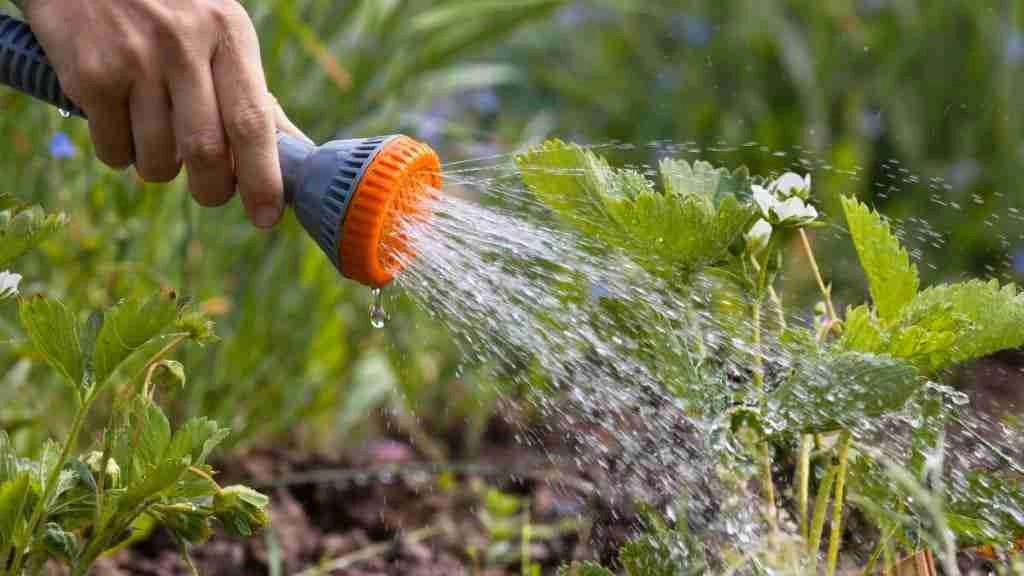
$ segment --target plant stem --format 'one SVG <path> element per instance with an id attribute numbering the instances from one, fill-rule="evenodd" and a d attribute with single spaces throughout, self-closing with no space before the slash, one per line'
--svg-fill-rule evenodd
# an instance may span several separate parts
<path id="1" fill-rule="evenodd" d="M 766 439 L 762 439 L 759 445 L 761 464 L 762 485 L 765 495 L 769 525 L 774 535 L 778 532 L 777 511 L 775 501 L 775 489 L 771 469 L 772 463 L 769 444 Z"/>
<path id="2" fill-rule="evenodd" d="M 801 435 L 798 475 L 799 489 L 799 519 L 801 535 L 806 541 L 809 536 L 808 514 L 809 500 L 810 466 L 810 458 L 813 447 L 813 436 L 809 434 Z"/>
<path id="3" fill-rule="evenodd" d="M 844 430 L 840 436 L 838 469 L 833 506 L 829 547 L 827 561 L 827 576 L 834 576 L 837 568 L 839 552 L 842 536 L 842 526 L 845 484 L 848 468 L 848 462 L 849 450 L 852 443 L 852 436 L 850 432 Z"/>
<path id="4" fill-rule="evenodd" d="M 803 247 L 818 285 L 819 289 L 823 295 L 831 322 L 836 322 L 838 318 L 831 296 L 831 292 L 827 287 L 825 283 L 808 237 L 805 230 L 801 227 L 800 232 Z"/>
<path id="5" fill-rule="evenodd" d="M 761 479 L 769 525 L 774 535 L 778 532 L 777 515 L 775 500 L 775 489 L 772 474 L 772 464 L 770 450 L 767 439 L 762 437 L 758 446 L 761 463 Z M 761 300 L 759 297 L 753 305 L 752 313 L 754 362 L 754 382 L 760 395 L 765 398 L 765 384 L 764 363 L 761 332 L 762 324 Z"/>
<path id="6" fill-rule="evenodd" d="M 48 472 L 42 498 L 38 501 L 28 524 L 28 532 L 31 543 L 37 540 L 40 527 L 44 518 L 49 499 L 51 498 L 58 482 L 60 473 L 77 441 L 87 415 L 98 394 L 94 387 L 88 394 L 84 402 L 80 404 L 75 414 L 71 429 L 52 470 Z M 20 548 L 15 551 L 15 558 L 11 565 L 11 574 L 18 575 L 24 570 L 25 548 Z"/>
<path id="7" fill-rule="evenodd" d="M 869 576 L 874 574 L 879 559 L 882 558 L 889 545 L 889 543 L 895 532 L 896 528 L 894 527 L 884 533 L 878 544 L 872 554 L 867 565 L 864 570 L 864 574 Z"/>
<path id="8" fill-rule="evenodd" d="M 530 548 L 532 537 L 532 527 L 530 521 L 530 515 L 528 509 L 524 515 L 524 519 L 521 531 L 520 553 L 521 559 L 521 576 L 530 576 L 531 568 L 531 559 Z"/>
<path id="9" fill-rule="evenodd" d="M 821 541 L 829 497 L 838 472 L 838 465 L 831 465 L 828 470 L 820 485 L 816 496 L 813 516 L 807 546 L 808 555 L 811 561 L 808 574 L 817 574 L 817 567 Z"/>

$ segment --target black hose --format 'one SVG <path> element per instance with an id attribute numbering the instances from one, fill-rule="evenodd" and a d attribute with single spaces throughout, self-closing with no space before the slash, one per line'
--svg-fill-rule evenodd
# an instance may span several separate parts
<path id="1" fill-rule="evenodd" d="M 50 64 L 42 48 L 27 23 L 5 15 L 0 15 L 0 84 L 6 85 L 28 95 L 52 105 L 70 114 L 83 117 L 84 113 L 63 92 L 55 70 Z"/>

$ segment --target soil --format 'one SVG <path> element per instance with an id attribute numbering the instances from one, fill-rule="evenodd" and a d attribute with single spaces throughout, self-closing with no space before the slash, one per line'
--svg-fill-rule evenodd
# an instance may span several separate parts
<path id="1" fill-rule="evenodd" d="M 410 445 L 396 438 L 380 438 L 341 458 L 331 459 L 283 450 L 258 450 L 218 464 L 221 484 L 247 483 L 271 496 L 272 529 L 259 538 L 241 539 L 218 533 L 207 543 L 190 551 L 197 570 L 205 576 L 259 574 L 318 574 L 342 576 L 406 575 L 411 576 L 502 576 L 523 573 L 521 535 L 527 510 L 532 533 L 527 557 L 540 568 L 540 574 L 554 574 L 559 566 L 572 560 L 607 559 L 629 535 L 629 511 L 614 511 L 598 497 L 590 482 L 555 467 L 535 449 L 491 442 L 472 463 L 425 463 Z M 192 575 L 171 537 L 159 530 L 141 545 L 102 560 L 93 571 L 97 574 L 167 576 Z M 488 509 L 488 492 L 496 489 L 523 502 L 521 512 L 503 517 Z"/>

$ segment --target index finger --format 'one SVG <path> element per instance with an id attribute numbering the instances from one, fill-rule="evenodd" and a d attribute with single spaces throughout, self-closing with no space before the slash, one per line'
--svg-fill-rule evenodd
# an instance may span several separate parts
<path id="1" fill-rule="evenodd" d="M 275 102 L 267 89 L 256 33 L 243 8 L 239 7 L 240 16 L 230 24 L 214 54 L 212 64 L 214 81 L 223 124 L 234 156 L 236 178 L 244 206 L 252 222 L 260 227 L 271 227 L 279 220 L 283 209 L 283 185 L 276 142 L 275 119 Z"/>

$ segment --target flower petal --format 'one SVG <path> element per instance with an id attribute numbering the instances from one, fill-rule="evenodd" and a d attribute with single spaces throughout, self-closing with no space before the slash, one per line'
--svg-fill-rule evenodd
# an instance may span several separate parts
<path id="1" fill-rule="evenodd" d="M 0 299 L 6 299 L 17 295 L 20 282 L 22 279 L 22 275 L 3 270 L 0 274 Z"/>
<path id="2" fill-rule="evenodd" d="M 760 209 L 763 216 L 767 218 L 771 216 L 774 208 L 778 203 L 778 201 L 774 194 L 767 189 L 759 185 L 752 185 L 753 199 Z"/>
<path id="3" fill-rule="evenodd" d="M 806 198 L 806 193 L 811 189 L 811 178 L 809 174 L 803 177 L 795 173 L 787 172 L 770 185 L 770 189 L 781 197 L 786 198 L 793 196 L 798 196 L 802 198 Z"/>

